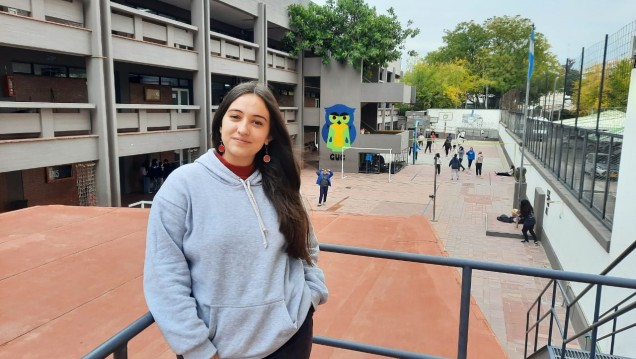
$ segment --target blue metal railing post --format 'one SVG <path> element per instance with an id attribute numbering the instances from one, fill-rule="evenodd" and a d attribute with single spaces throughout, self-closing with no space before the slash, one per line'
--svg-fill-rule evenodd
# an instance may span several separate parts
<path id="1" fill-rule="evenodd" d="M 537 309 L 535 331 L 533 351 L 535 352 L 537 351 L 538 343 L 539 332 L 539 328 L 541 313 L 541 309 L 542 295 L 538 300 L 537 305 Z"/>
<path id="2" fill-rule="evenodd" d="M 128 342 L 125 342 L 114 351 L 113 355 L 113 359 L 128 359 L 128 357 L 127 346 Z"/>
<path id="3" fill-rule="evenodd" d="M 552 293 L 551 310 L 550 320 L 549 324 L 548 341 L 548 345 L 552 345 L 552 339 L 553 325 L 555 318 L 554 311 L 556 300 L 557 280 L 553 280 L 553 289 Z"/>
<path id="4" fill-rule="evenodd" d="M 458 348 L 458 358 L 463 359 L 467 358 L 467 351 L 469 323 L 470 305 L 471 284 L 472 276 L 472 268 L 469 266 L 464 266 L 462 270 L 462 279 L 460 309 L 459 329 Z"/>
<path id="5" fill-rule="evenodd" d="M 599 319 L 601 299 L 602 285 L 598 283 L 597 288 L 595 306 L 594 314 L 593 323 L 597 323 Z M 598 326 L 594 326 L 592 330 L 591 344 L 590 353 L 590 359 L 595 359 L 596 355 L 596 346 L 598 330 Z"/>
<path id="6" fill-rule="evenodd" d="M 610 354 L 612 355 L 614 354 L 615 336 L 617 324 L 617 318 L 614 318 L 612 327 L 612 331 L 610 349 Z M 618 310 L 618 306 L 616 306 L 614 312 L 616 313 Z"/>

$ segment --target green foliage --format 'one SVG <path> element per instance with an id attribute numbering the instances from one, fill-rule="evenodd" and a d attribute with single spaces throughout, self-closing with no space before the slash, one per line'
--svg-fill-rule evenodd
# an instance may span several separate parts
<path id="1" fill-rule="evenodd" d="M 466 94 L 477 90 L 479 85 L 479 79 L 475 76 L 471 74 L 464 61 L 458 61 L 451 63 L 430 63 L 426 61 L 420 61 L 403 78 L 404 82 L 417 88 L 416 99 L 416 106 L 421 109 L 436 107 L 437 108 L 458 108 L 466 99 Z"/>
<path id="2" fill-rule="evenodd" d="M 631 71 L 631 59 L 624 59 L 617 61 L 611 61 L 606 64 L 605 80 L 603 86 L 603 96 L 601 102 L 601 109 L 614 108 L 625 111 L 627 106 L 628 93 Z M 574 93 L 577 94 L 580 88 L 580 99 L 577 103 L 577 96 L 573 96 L 574 103 L 579 107 L 579 115 L 585 115 L 597 112 L 599 101 L 599 93 L 601 80 L 602 68 L 602 64 L 595 64 L 585 68 L 581 86 L 577 80 L 574 85 Z"/>
<path id="3" fill-rule="evenodd" d="M 484 93 L 487 86 L 488 92 L 498 97 L 511 90 L 525 88 L 527 78 L 529 37 L 532 26 L 531 20 L 517 16 L 512 17 L 505 16 L 489 18 L 481 25 L 477 24 L 472 21 L 459 23 L 454 30 L 446 30 L 443 38 L 445 45 L 426 56 L 425 61 L 431 64 L 450 64 L 459 60 L 464 61 L 466 69 L 476 79 L 473 91 L 466 96 L 476 101 L 478 94 Z M 550 46 L 542 33 L 535 31 L 535 38 L 534 51 L 535 57 L 534 74 L 547 72 L 563 72 L 554 54 L 549 51 Z M 537 88 L 542 92 L 548 89 Z"/>
<path id="4" fill-rule="evenodd" d="M 340 62 L 347 62 L 359 70 L 364 62 L 366 66 L 375 67 L 381 67 L 400 58 L 405 47 L 406 39 L 415 37 L 420 31 L 416 28 L 410 28 L 412 21 L 408 22 L 405 29 L 399 22 L 393 8 L 388 9 L 387 15 L 377 15 L 375 7 L 370 7 L 362 0 L 328 0 L 323 7 L 310 2 L 307 7 L 297 4 L 293 4 L 288 7 L 291 31 L 287 32 L 284 40 L 291 53 L 295 55 L 307 50 L 322 58 L 323 64 L 328 64 L 332 58 Z"/>

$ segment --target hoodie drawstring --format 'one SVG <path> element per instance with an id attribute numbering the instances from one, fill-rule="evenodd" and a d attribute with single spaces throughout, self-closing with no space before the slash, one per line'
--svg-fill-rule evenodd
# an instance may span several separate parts
<path id="1" fill-rule="evenodd" d="M 264 248 L 268 248 L 267 233 L 267 229 L 264 224 L 257 204 L 253 194 L 251 190 L 250 183 L 248 180 L 244 180 L 240 179 L 241 182 L 245 190 L 258 219 L 259 224 L 261 231 L 261 236 L 262 234 Z"/>

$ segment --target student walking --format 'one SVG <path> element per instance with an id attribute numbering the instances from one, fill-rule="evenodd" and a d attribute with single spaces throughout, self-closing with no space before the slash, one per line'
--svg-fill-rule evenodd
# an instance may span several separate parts
<path id="1" fill-rule="evenodd" d="M 470 147 L 468 151 L 467 150 L 466 155 L 468 162 L 468 166 L 469 172 L 471 169 L 471 165 L 475 158 L 475 153 L 473 149 L 473 147 Z"/>
<path id="2" fill-rule="evenodd" d="M 476 163 L 476 175 L 478 176 L 482 176 L 482 169 L 483 161 L 484 157 L 481 151 L 479 151 L 477 156 Z"/>
<path id="3" fill-rule="evenodd" d="M 316 184 L 320 186 L 319 202 L 317 206 L 321 206 L 326 203 L 327 198 L 328 190 L 331 185 L 331 181 L 330 180 L 334 173 L 329 169 L 322 169 L 316 172 L 317 176 Z"/>
<path id="4" fill-rule="evenodd" d="M 434 157 L 435 169 L 437 173 L 437 175 L 440 175 L 441 171 L 441 158 L 439 153 L 435 153 L 437 154 Z"/>
<path id="5" fill-rule="evenodd" d="M 533 238 L 535 246 L 539 244 L 537 237 L 534 231 L 534 227 L 536 223 L 536 220 L 534 216 L 533 208 L 528 199 L 523 199 L 520 203 L 519 213 L 519 218 L 518 222 L 523 224 L 522 230 L 521 230 L 525 240 L 520 241 L 523 243 L 529 243 L 528 233 L 529 231 Z"/>
<path id="6" fill-rule="evenodd" d="M 459 178 L 459 174 L 460 162 L 457 156 L 457 154 L 454 154 L 452 159 L 451 159 L 449 163 L 449 167 L 451 167 L 451 180 L 455 179 L 456 180 L 460 179 Z"/>
<path id="7" fill-rule="evenodd" d="M 458 148 L 457 153 L 459 161 L 460 166 L 463 172 L 464 170 L 465 172 L 465 168 L 463 165 L 463 160 L 465 152 L 464 148 L 460 145 Z"/>
<path id="8" fill-rule="evenodd" d="M 452 146 L 451 144 L 450 135 L 449 136 L 445 141 L 443 144 L 444 152 L 445 150 L 446 157 L 448 157 L 449 153 L 450 150 Z"/>
<path id="9" fill-rule="evenodd" d="M 432 153 L 432 146 L 433 138 L 431 136 L 433 135 L 429 135 L 426 139 L 426 146 L 424 150 L 424 152 L 425 154 L 428 149 L 429 153 Z"/>

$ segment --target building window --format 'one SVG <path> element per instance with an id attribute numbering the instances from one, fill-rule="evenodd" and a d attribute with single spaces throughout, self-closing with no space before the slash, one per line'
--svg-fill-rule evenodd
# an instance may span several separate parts
<path id="1" fill-rule="evenodd" d="M 74 175 L 73 169 L 73 165 L 62 165 L 56 166 L 46 167 L 46 182 L 52 182 L 65 179 L 72 179 Z"/>
<path id="2" fill-rule="evenodd" d="M 36 75 L 52 77 L 67 77 L 67 68 L 62 66 L 48 65 L 34 64 L 34 74 Z"/>
<path id="3" fill-rule="evenodd" d="M 31 64 L 27 63 L 12 62 L 12 71 L 15 75 L 15 73 L 32 74 L 32 69 Z"/>

